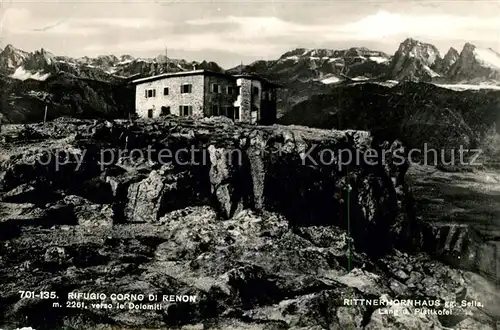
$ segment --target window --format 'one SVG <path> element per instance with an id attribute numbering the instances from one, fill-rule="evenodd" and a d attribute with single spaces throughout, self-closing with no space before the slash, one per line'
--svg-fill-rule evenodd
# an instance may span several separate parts
<path id="1" fill-rule="evenodd" d="M 212 116 L 217 116 L 221 115 L 219 106 L 217 105 L 213 105 L 212 108 Z"/>
<path id="2" fill-rule="evenodd" d="M 192 91 L 192 85 L 190 84 L 185 84 L 181 85 L 181 94 L 187 93 L 191 93 Z"/>
<path id="3" fill-rule="evenodd" d="M 234 93 L 235 88 L 232 86 L 227 86 L 227 94 L 229 95 L 233 95 Z"/>
<path id="4" fill-rule="evenodd" d="M 257 87 L 253 87 L 252 92 L 253 90 L 253 95 L 258 96 L 259 92 L 259 88 Z"/>
<path id="5" fill-rule="evenodd" d="M 165 116 L 170 114 L 170 106 L 162 106 L 161 109 L 161 116 Z"/>
<path id="6" fill-rule="evenodd" d="M 192 114 L 192 106 L 188 105 L 183 105 L 179 106 L 179 115 L 182 116 L 191 116 Z"/>
<path id="7" fill-rule="evenodd" d="M 148 98 L 155 97 L 156 95 L 156 90 L 154 89 L 147 89 L 145 92 L 145 97 Z"/>
<path id="8" fill-rule="evenodd" d="M 234 120 L 239 120 L 240 118 L 240 107 L 234 107 Z"/>
<path id="9" fill-rule="evenodd" d="M 226 111 L 227 117 L 234 120 L 234 107 L 232 106 L 228 106 L 227 108 L 226 106 Z"/>
<path id="10" fill-rule="evenodd" d="M 169 88 L 168 87 L 164 87 L 163 95 L 169 95 Z"/>
<path id="11" fill-rule="evenodd" d="M 147 114 L 148 118 L 153 118 L 153 109 L 148 109 L 148 113 Z"/>
<path id="12" fill-rule="evenodd" d="M 214 84 L 216 83 L 212 84 L 212 92 L 215 93 L 221 93 L 221 85 L 219 84 Z"/>

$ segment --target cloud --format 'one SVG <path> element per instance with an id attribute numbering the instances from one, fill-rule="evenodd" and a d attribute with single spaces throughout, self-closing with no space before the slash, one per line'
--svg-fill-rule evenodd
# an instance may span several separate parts
<path id="1" fill-rule="evenodd" d="M 20 34 L 39 34 L 72 35 L 93 35 L 106 33 L 110 29 L 114 28 L 125 29 L 145 29 L 160 28 L 172 25 L 169 22 L 152 18 L 136 17 L 129 17 L 109 18 L 105 17 L 99 18 L 78 18 L 69 16 L 61 20 L 52 20 L 32 14 L 29 10 L 16 8 L 7 8 L 2 15 L 1 27 L 11 33 Z"/>
<path id="2" fill-rule="evenodd" d="M 407 15 L 392 13 L 385 11 L 380 11 L 375 14 L 370 15 L 355 22 L 338 27 L 336 31 L 357 39 L 370 39 L 383 38 L 397 36 L 415 36 L 453 40 L 464 39 L 478 40 L 487 39 L 493 40 L 495 35 L 500 29 L 500 21 L 497 17 L 493 18 L 466 16 L 438 15 Z M 477 32 L 486 32 L 486 34 Z"/>
<path id="3" fill-rule="evenodd" d="M 7 8 L 2 15 L 2 29 L 10 33 L 17 34 L 42 34 L 71 35 L 87 35 L 99 33 L 99 29 L 70 24 L 69 20 L 49 21 L 40 17 L 31 14 L 29 10 L 25 9 L 11 8 Z"/>
<path id="4" fill-rule="evenodd" d="M 436 37 L 454 39 L 472 38 L 470 39 L 485 38 L 494 39 L 500 30 L 500 21 L 497 16 L 489 18 L 485 17 L 441 15 L 409 15 L 380 11 L 374 14 L 369 15 L 357 21 L 345 24 L 332 23 L 326 24 L 301 24 L 287 21 L 274 17 L 239 17 L 231 16 L 208 19 L 203 19 L 187 21 L 188 24 L 197 25 L 205 25 L 208 31 L 211 25 L 226 23 L 238 27 L 229 34 L 244 37 L 268 38 L 281 37 L 296 37 L 296 39 L 314 38 L 320 41 L 345 40 L 370 40 L 380 38 L 396 36 L 409 36 Z M 490 32 L 485 35 L 478 36 L 477 31 Z"/>
<path id="5" fill-rule="evenodd" d="M 78 19 L 73 21 L 72 24 L 91 26 L 99 26 L 102 28 L 110 27 L 125 28 L 159 28 L 173 25 L 169 22 L 160 20 L 145 18 L 140 18 L 130 17 L 128 18 L 94 18 Z"/>
<path id="6" fill-rule="evenodd" d="M 236 47 L 244 47 L 246 52 L 250 49 L 256 52 L 269 50 L 277 42 L 283 45 L 300 45 L 306 43 L 314 43 L 323 45 L 336 42 L 371 41 L 382 43 L 396 43 L 407 37 L 416 37 L 425 40 L 437 40 L 460 41 L 465 40 L 490 42 L 492 47 L 497 44 L 497 39 L 500 28 L 500 20 L 496 17 L 485 17 L 426 14 L 414 15 L 394 13 L 386 11 L 379 11 L 355 21 L 341 24 L 335 22 L 329 23 L 303 24 L 285 20 L 275 17 L 244 17 L 233 16 L 197 19 L 185 22 L 190 25 L 203 27 L 214 43 L 202 43 L 209 49 L 221 50 L 237 40 L 251 42 L 253 46 L 242 42 L 234 44 L 232 48 L 243 52 Z M 220 33 L 219 37 L 210 36 L 211 29 L 220 28 L 221 24 L 227 27 L 226 31 Z"/>
<path id="7" fill-rule="evenodd" d="M 275 45 L 266 43 L 253 42 L 248 42 L 242 39 L 234 39 L 225 37 L 215 33 L 210 33 L 206 34 L 187 34 L 171 36 L 167 38 L 157 38 L 138 41 L 133 41 L 114 44 L 95 44 L 85 47 L 83 51 L 94 52 L 105 52 L 111 49 L 117 52 L 163 52 L 166 46 L 170 49 L 177 49 L 185 51 L 197 51 L 212 50 L 228 52 L 232 52 L 236 51 L 245 53 L 247 55 L 263 56 L 267 52 L 274 52 L 281 49 L 279 45 Z"/>
<path id="8" fill-rule="evenodd" d="M 334 17 L 320 21 L 302 23 L 273 16 L 242 16 L 232 15 L 201 18 L 188 20 L 174 24 L 166 19 L 167 15 L 149 9 L 144 12 L 144 4 L 139 7 L 127 7 L 125 12 L 109 10 L 103 14 L 110 17 L 89 17 L 90 13 L 74 12 L 72 17 L 51 19 L 24 9 L 8 8 L 2 17 L 3 29 L 14 34 L 28 34 L 50 38 L 71 35 L 78 41 L 80 36 L 88 36 L 91 41 L 82 46 L 85 52 L 121 52 L 132 53 L 163 52 L 164 47 L 184 51 L 212 51 L 243 54 L 249 56 L 264 57 L 276 55 L 285 50 L 296 46 L 333 48 L 337 45 L 381 45 L 386 49 L 392 49 L 406 37 L 413 37 L 429 43 L 437 42 L 447 46 L 460 44 L 464 41 L 479 42 L 493 46 L 498 45 L 500 22 L 497 17 L 451 15 L 444 11 L 440 15 L 433 12 L 401 13 L 386 11 L 379 11 L 345 22 L 347 15 L 341 23 Z"/>

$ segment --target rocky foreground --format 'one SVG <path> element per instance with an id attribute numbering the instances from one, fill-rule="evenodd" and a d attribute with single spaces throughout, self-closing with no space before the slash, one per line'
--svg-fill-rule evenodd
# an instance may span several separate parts
<path id="1" fill-rule="evenodd" d="M 500 298 L 495 255 L 483 253 L 486 238 L 455 226 L 426 224 L 416 217 L 412 195 L 405 179 L 407 164 L 396 162 L 396 155 L 405 151 L 399 141 L 376 141 L 363 131 L 331 131 L 290 126 L 255 127 L 237 125 L 218 119 L 197 122 L 171 118 L 165 121 L 101 122 L 60 119 L 46 125 L 12 126 L 1 133 L 0 176 L 0 276 L 2 285 L 0 299 L 0 327 L 7 329 L 24 326 L 42 329 L 221 328 L 260 329 L 493 329 L 500 318 Z M 354 305 L 354 299 L 440 300 L 441 304 L 427 307 Z M 112 301 L 111 293 L 196 297 L 195 301 Z M 361 155 L 360 160 L 340 164 L 339 149 Z M 386 154 L 386 161 L 368 162 L 363 156 L 371 149 Z M 68 297 L 71 292 L 100 293 L 106 296 L 77 300 Z M 34 295 L 22 298 L 19 291 L 34 291 Z M 431 259 L 429 252 L 443 261 Z"/>

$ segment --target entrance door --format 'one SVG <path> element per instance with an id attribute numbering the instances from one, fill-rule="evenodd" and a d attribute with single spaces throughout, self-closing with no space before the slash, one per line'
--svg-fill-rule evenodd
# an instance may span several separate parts
<path id="1" fill-rule="evenodd" d="M 153 110 L 152 109 L 148 109 L 148 118 L 153 118 Z"/>

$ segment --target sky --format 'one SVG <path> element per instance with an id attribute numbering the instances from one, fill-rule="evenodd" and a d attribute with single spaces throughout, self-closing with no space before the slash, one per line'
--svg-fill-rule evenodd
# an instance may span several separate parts
<path id="1" fill-rule="evenodd" d="M 361 46 L 393 54 L 403 40 L 408 37 L 433 44 L 444 54 L 451 47 L 461 50 L 465 42 L 470 42 L 479 47 L 488 47 L 500 53 L 500 1 L 468 0 L 417 1 L 323 0 L 284 1 L 260 0 L 223 0 L 215 1 L 197 0 L 136 0 L 132 1 L 102 0 L 50 0 L 0 0 L 0 49 L 9 44 L 26 51 L 32 51 L 43 48 L 57 55 L 65 55 L 74 57 L 112 54 L 117 55 L 127 54 L 137 57 L 154 57 L 168 50 L 168 57 L 200 61 L 214 61 L 223 67 L 227 68 L 261 59 L 268 60 L 277 58 L 286 51 L 297 48 L 318 48 L 339 49 Z"/>

